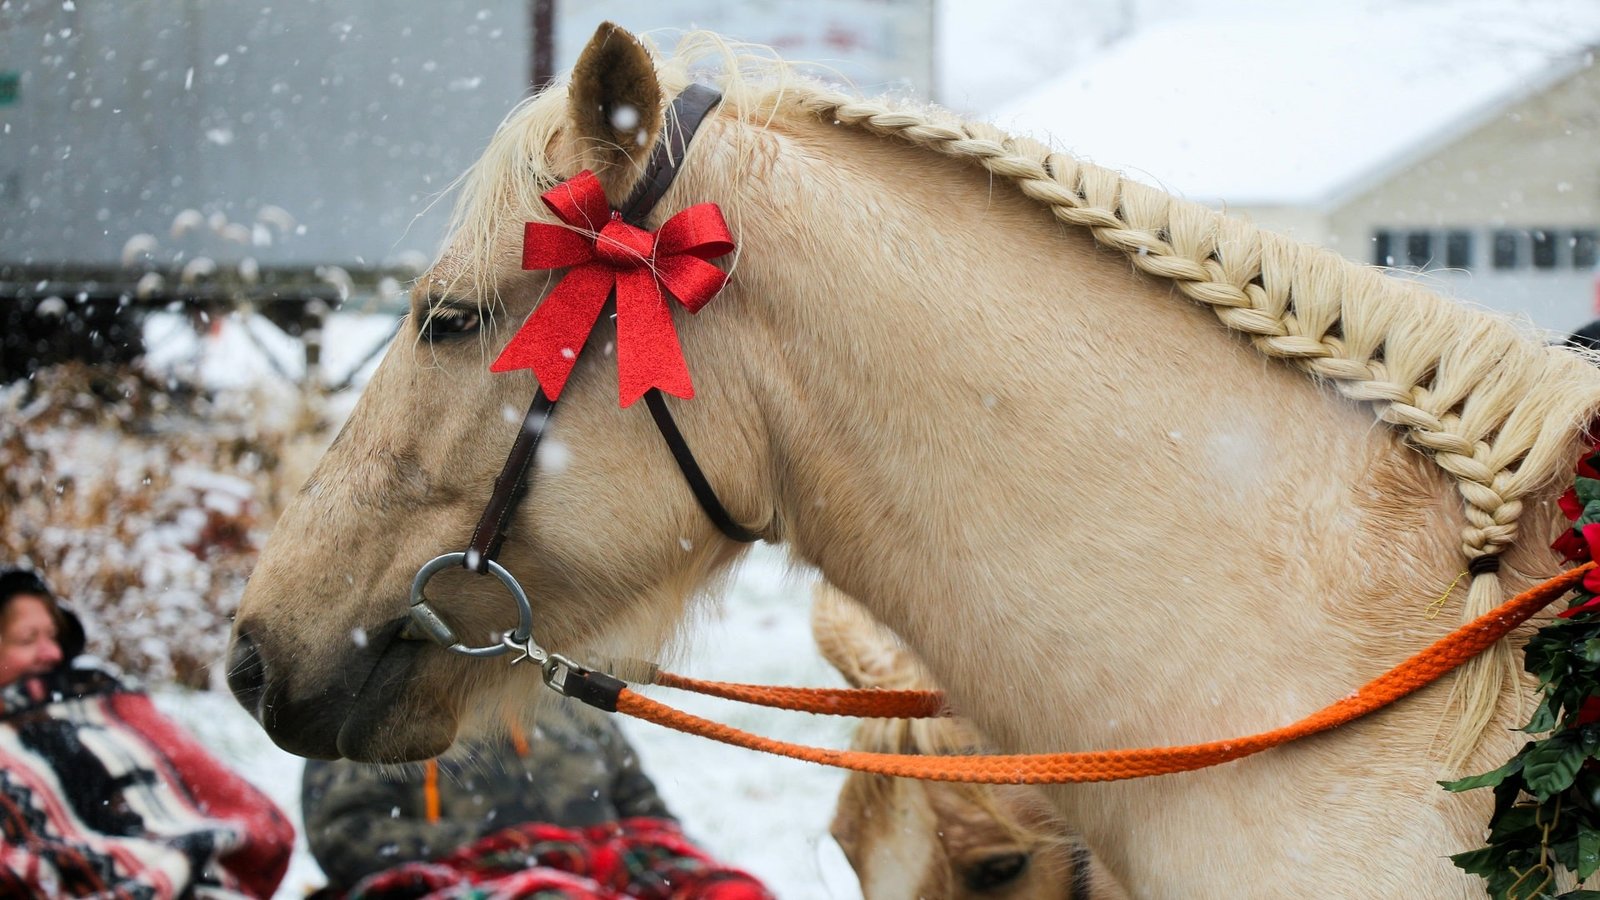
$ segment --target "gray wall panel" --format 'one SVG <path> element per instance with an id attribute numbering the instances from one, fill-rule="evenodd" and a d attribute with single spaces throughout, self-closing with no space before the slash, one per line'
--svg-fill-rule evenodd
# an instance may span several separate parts
<path id="1" fill-rule="evenodd" d="M 0 107 L 0 263 L 101 265 L 119 262 L 129 238 L 146 233 L 158 242 L 152 261 L 165 265 L 203 255 L 226 265 L 250 256 L 263 264 L 383 264 L 409 253 L 431 257 L 441 239 L 447 203 L 413 223 L 434 196 L 473 160 L 502 116 L 523 94 L 527 72 L 527 5 L 521 0 L 443 0 L 401 3 L 378 0 L 295 0 L 236 2 L 217 0 L 13 0 L 0 9 L 0 71 L 21 74 L 17 99 Z M 299 227 L 284 235 L 258 215 L 269 205 L 288 211 Z M 193 208 L 209 223 L 180 237 L 171 234 L 175 218 Z"/>

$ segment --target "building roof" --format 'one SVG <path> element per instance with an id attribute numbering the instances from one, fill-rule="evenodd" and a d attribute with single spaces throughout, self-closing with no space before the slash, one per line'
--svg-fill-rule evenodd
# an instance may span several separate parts
<path id="1" fill-rule="evenodd" d="M 1184 19 L 1143 30 L 995 112 L 995 123 L 1014 132 L 1037 135 L 1054 146 L 1195 200 L 1243 205 L 1328 206 L 1472 130 L 1516 102 L 1593 63 L 1600 32 L 1600 4 L 1589 0 L 1426 0 L 1409 3 L 1393 0 L 1385 6 L 1301 9 L 1245 18 Z"/>

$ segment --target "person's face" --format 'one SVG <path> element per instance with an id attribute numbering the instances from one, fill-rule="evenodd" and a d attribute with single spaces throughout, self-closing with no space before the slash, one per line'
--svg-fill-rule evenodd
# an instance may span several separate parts
<path id="1" fill-rule="evenodd" d="M 22 594 L 13 597 L 3 617 L 0 617 L 0 686 L 8 685 L 27 675 L 44 674 L 61 662 L 63 655 L 58 642 L 57 625 L 46 602 L 38 596 Z"/>

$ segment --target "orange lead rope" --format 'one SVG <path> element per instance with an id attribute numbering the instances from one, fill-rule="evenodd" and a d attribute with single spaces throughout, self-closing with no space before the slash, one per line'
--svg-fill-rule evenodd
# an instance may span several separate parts
<path id="1" fill-rule="evenodd" d="M 441 818 L 441 808 L 438 784 L 438 763 L 436 759 L 429 759 L 425 761 L 424 772 L 424 796 L 426 821 L 431 824 L 436 824 Z"/>
<path id="2" fill-rule="evenodd" d="M 923 718 L 954 715 L 941 691 L 925 690 L 829 689 L 737 684 L 714 681 L 704 681 L 663 671 L 655 673 L 650 683 L 720 698 L 774 708 L 830 715 L 877 718 Z"/>
<path id="3" fill-rule="evenodd" d="M 929 780 L 1005 784 L 1049 784 L 1110 781 L 1189 771 L 1227 762 L 1342 725 L 1400 699 L 1453 670 L 1575 587 L 1596 564 L 1593 560 L 1534 587 L 1449 634 L 1372 681 L 1356 693 L 1290 725 L 1243 738 L 1176 747 L 1047 754 L 967 756 L 931 756 L 831 750 L 773 740 L 685 713 L 621 687 L 615 698 L 615 710 L 663 726 L 742 747 L 856 771 Z M 883 717 L 911 717 L 947 714 L 941 694 L 927 691 L 865 691 L 774 688 L 700 681 L 660 672 L 655 683 L 748 702 L 812 712 Z"/>

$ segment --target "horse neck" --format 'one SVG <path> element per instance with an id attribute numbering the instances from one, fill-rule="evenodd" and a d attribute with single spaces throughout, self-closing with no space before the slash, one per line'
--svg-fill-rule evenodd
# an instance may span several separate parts
<path id="1" fill-rule="evenodd" d="M 1242 731 L 1274 726 L 1343 695 L 1376 673 L 1371 660 L 1399 660 L 1446 627 L 1424 612 L 1460 571 L 1461 501 L 1446 477 L 1360 406 L 1320 388 L 1299 372 L 1260 356 L 1165 284 L 1139 275 L 1005 186 L 924 152 L 847 131 L 800 127 L 769 137 L 768 168 L 744 186 L 740 301 L 760 323 L 762 359 L 750 359 L 772 444 L 773 490 L 781 531 L 800 554 L 906 638 L 967 711 L 1008 750 L 1211 740 L 1230 722 Z M 994 683 L 1036 686 L 995 695 Z M 1060 715 L 1060 698 L 1069 698 L 1077 713 Z M 1040 675 L 1040 660 L 1063 660 Z"/>

